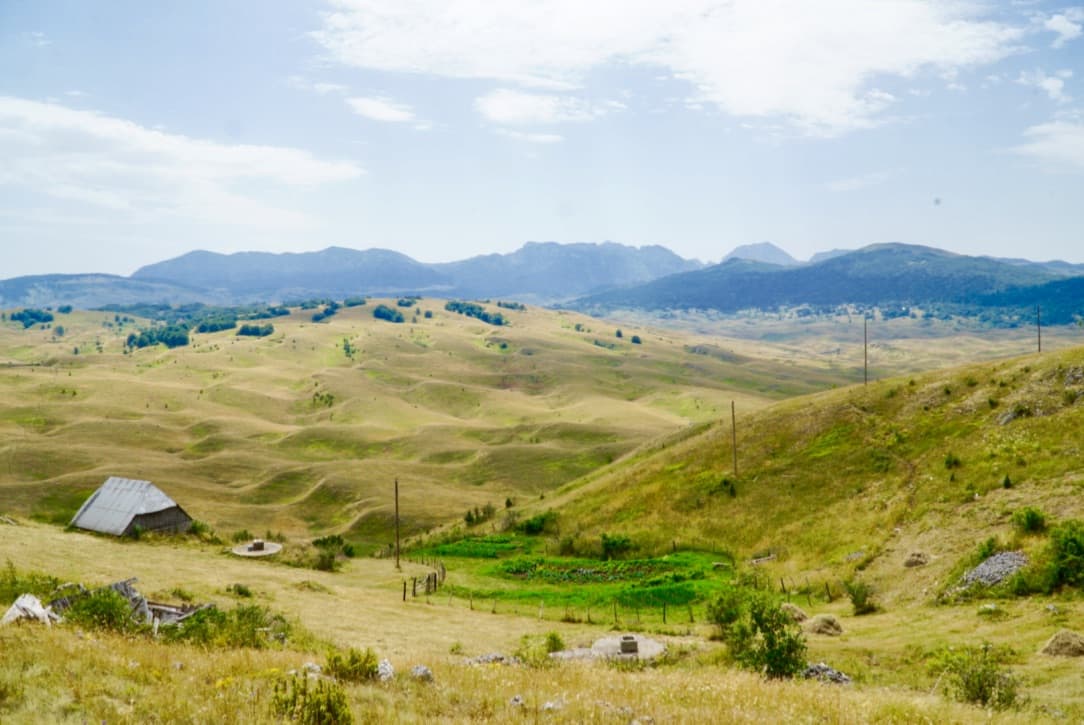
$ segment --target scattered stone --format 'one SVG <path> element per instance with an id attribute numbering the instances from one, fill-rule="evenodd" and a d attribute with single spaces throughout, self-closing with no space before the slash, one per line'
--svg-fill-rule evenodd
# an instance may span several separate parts
<path id="1" fill-rule="evenodd" d="M 834 615 L 828 614 L 820 614 L 812 618 L 807 625 L 807 630 L 812 633 L 830 636 L 838 636 L 843 633 L 843 629 L 839 621 Z"/>
<path id="2" fill-rule="evenodd" d="M 431 670 L 427 666 L 420 664 L 411 667 L 410 675 L 414 679 L 423 682 L 433 682 L 434 676 Z"/>
<path id="3" fill-rule="evenodd" d="M 782 611 L 790 616 L 794 621 L 799 623 L 808 620 L 808 614 L 795 604 L 789 602 L 785 602 L 780 607 Z"/>
<path id="4" fill-rule="evenodd" d="M 319 677 L 322 672 L 321 666 L 313 662 L 307 662 L 302 665 L 302 671 L 311 677 Z"/>
<path id="5" fill-rule="evenodd" d="M 1048 614 L 1055 617 L 1062 614 L 1062 610 L 1054 604 L 1052 603 L 1046 605 L 1045 610 Z"/>
<path id="6" fill-rule="evenodd" d="M 929 555 L 923 552 L 912 552 L 907 558 L 904 563 L 904 567 L 909 568 L 924 566 L 929 563 L 930 558 Z"/>
<path id="7" fill-rule="evenodd" d="M 521 707 L 525 706 L 525 702 L 524 698 L 520 694 L 516 694 L 509 700 L 509 705 L 513 707 Z"/>
<path id="8" fill-rule="evenodd" d="M 378 663 L 377 672 L 378 680 L 382 682 L 387 682 L 394 678 L 394 668 L 388 659 L 383 659 Z"/>
<path id="9" fill-rule="evenodd" d="M 515 665 L 521 664 L 521 660 L 517 657 L 513 656 L 509 656 L 499 653 L 490 653 L 477 656 L 467 660 L 467 664 L 473 665 L 492 664 Z"/>
<path id="10" fill-rule="evenodd" d="M 845 557 L 846 562 L 859 560 L 865 557 L 865 552 L 860 550 L 861 551 L 852 552 Z"/>
<path id="11" fill-rule="evenodd" d="M 8 516 L 0 515 L 0 523 L 8 525 L 16 526 L 19 524 L 15 520 Z"/>
<path id="12" fill-rule="evenodd" d="M 807 679 L 816 679 L 822 682 L 838 684 L 850 684 L 852 681 L 850 677 L 822 662 L 820 663 L 810 663 L 803 673 L 803 677 Z"/>
<path id="13" fill-rule="evenodd" d="M 177 661 L 176 661 L 172 663 L 172 667 L 173 669 L 178 671 L 183 670 L 185 666 L 183 662 Z"/>
<path id="14" fill-rule="evenodd" d="M 1051 637 L 1041 651 L 1042 654 L 1054 656 L 1073 657 L 1080 657 L 1084 656 L 1084 636 L 1069 630 L 1061 630 Z"/>
<path id="15" fill-rule="evenodd" d="M 556 701 L 548 701 L 543 704 L 542 710 L 546 712 L 558 711 L 562 709 L 564 705 L 563 701 L 558 700 Z"/>
<path id="16" fill-rule="evenodd" d="M 963 587 L 967 587 L 977 584 L 988 586 L 992 586 L 997 584 L 1014 574 L 1028 564 L 1028 558 L 1021 552 L 1015 551 L 1013 552 L 1001 552 L 993 555 L 965 574 L 961 582 Z"/>

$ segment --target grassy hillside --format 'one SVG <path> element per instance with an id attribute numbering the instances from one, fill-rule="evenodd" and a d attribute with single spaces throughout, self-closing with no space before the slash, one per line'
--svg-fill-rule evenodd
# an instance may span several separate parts
<path id="1" fill-rule="evenodd" d="M 604 530 L 630 534 L 646 552 L 671 547 L 671 538 L 705 538 L 742 556 L 776 554 L 772 567 L 789 574 L 847 573 L 859 560 L 903 598 L 920 596 L 913 586 L 897 587 L 901 561 L 917 546 L 931 555 L 934 561 L 919 574 L 926 584 L 947 572 L 958 557 L 988 535 L 1009 535 L 1011 512 L 1025 504 L 1038 506 L 1058 518 L 1084 515 L 1084 469 L 1079 450 L 1084 424 L 1084 349 L 1074 349 L 892 379 L 787 401 L 738 418 L 738 473 L 733 473 L 730 420 L 715 423 L 694 436 L 573 483 L 547 500 L 567 524 L 561 534 L 587 539 Z"/>
<path id="2" fill-rule="evenodd" d="M 59 314 L 50 329 L 0 324 L 0 508 L 64 524 L 85 495 L 110 475 L 149 479 L 161 485 L 192 515 L 222 529 L 270 530 L 302 535 L 333 529 L 362 544 L 389 542 L 392 482 L 398 476 L 408 533 L 460 515 L 469 507 L 525 501 L 617 459 L 657 436 L 718 415 L 734 398 L 747 410 L 787 396 L 829 387 L 853 375 L 814 364 L 780 366 L 745 355 L 742 348 L 707 347 L 695 336 L 628 326 L 619 339 L 613 325 L 574 314 L 537 309 L 501 310 L 511 325 L 496 327 L 444 310 L 442 300 L 419 300 L 400 325 L 373 319 L 371 304 L 347 309 L 317 325 L 304 310 L 274 321 L 275 333 L 267 338 L 238 338 L 233 330 L 192 336 L 192 345 L 171 350 L 156 346 L 124 354 L 124 339 L 140 325 L 106 313 Z"/>

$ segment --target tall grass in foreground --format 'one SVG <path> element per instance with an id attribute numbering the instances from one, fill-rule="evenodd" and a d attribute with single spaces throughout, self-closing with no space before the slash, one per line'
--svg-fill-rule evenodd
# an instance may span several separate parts
<path id="1" fill-rule="evenodd" d="M 404 673 L 414 661 L 395 662 L 399 675 L 389 683 L 338 683 L 355 722 L 507 722 L 544 716 L 550 722 L 626 722 L 651 718 L 658 722 L 824 722 L 835 723 L 974 722 L 1020 723 L 1042 721 L 1043 713 L 1031 711 L 994 714 L 929 695 L 880 688 L 830 687 L 815 682 L 775 681 L 687 657 L 669 665 L 632 671 L 614 669 L 603 663 L 563 663 L 541 670 L 528 667 L 469 666 L 456 656 L 437 654 L 423 660 L 435 671 L 435 684 L 416 682 Z M 286 650 L 227 649 L 210 653 L 198 647 L 133 639 L 113 633 L 78 634 L 63 627 L 14 626 L 0 629 L 0 718 L 5 722 L 278 722 L 274 698 L 290 670 L 297 670 L 314 655 Z M 517 694 L 523 705 L 511 704 Z"/>

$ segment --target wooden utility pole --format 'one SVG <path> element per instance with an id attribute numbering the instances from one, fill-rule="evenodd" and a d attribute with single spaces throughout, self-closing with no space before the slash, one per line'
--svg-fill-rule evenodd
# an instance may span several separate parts
<path id="1" fill-rule="evenodd" d="M 400 571 L 400 527 L 399 504 L 399 487 L 397 477 L 394 484 L 395 500 L 395 551 L 396 569 Z"/>
<path id="2" fill-rule="evenodd" d="M 863 337 L 863 341 L 864 345 L 863 349 L 864 363 L 864 385 L 868 385 L 868 318 L 864 314 Z"/>
<path id="3" fill-rule="evenodd" d="M 738 475 L 738 458 L 737 449 L 736 426 L 736 420 L 735 403 L 732 399 L 731 407 L 732 417 L 732 440 L 733 462 L 733 472 L 736 479 Z"/>
<path id="4" fill-rule="evenodd" d="M 1037 339 L 1038 350 L 1041 354 L 1042 349 L 1041 326 L 1041 307 L 1037 304 L 1036 309 Z"/>

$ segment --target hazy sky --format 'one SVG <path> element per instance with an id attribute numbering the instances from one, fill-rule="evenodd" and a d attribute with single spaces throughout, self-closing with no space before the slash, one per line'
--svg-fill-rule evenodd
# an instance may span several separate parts
<path id="1" fill-rule="evenodd" d="M 888 241 L 928 244 L 962 252 L 1084 262 L 1084 8 L 1059 2 L 923 0 L 339 0 L 327 2 L 0 0 L 0 278 L 36 273 L 94 271 L 122 273 L 193 249 L 299 251 L 336 246 L 393 248 L 427 262 L 512 250 L 529 240 L 661 243 L 686 256 L 715 261 L 738 244 L 769 240 L 803 260 L 816 251 Z"/>

